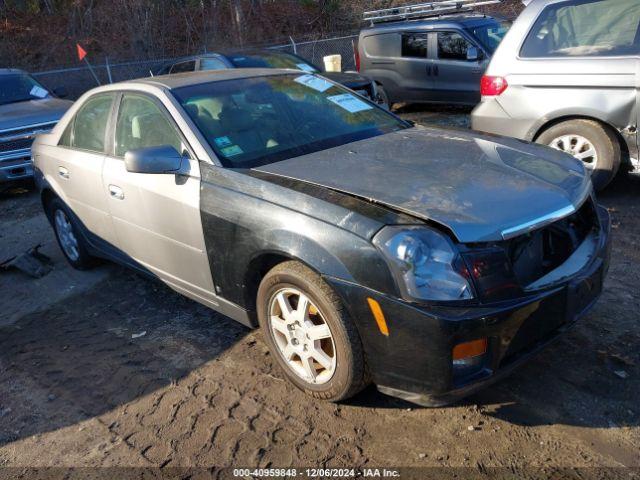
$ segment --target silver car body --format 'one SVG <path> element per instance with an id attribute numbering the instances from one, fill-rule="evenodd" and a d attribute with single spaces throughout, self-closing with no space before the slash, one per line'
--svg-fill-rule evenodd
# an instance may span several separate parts
<path id="1" fill-rule="evenodd" d="M 34 175 L 31 160 L 31 145 L 36 135 L 50 131 L 70 106 L 72 102 L 49 96 L 45 98 L 0 105 L 0 183 L 30 178 Z M 25 72 L 15 69 L 0 69 L 0 76 L 4 74 L 26 74 Z"/>
<path id="2" fill-rule="evenodd" d="M 189 160 L 185 183 L 177 184 L 173 175 L 143 175 L 127 172 L 122 159 L 106 155 L 60 147 L 57 143 L 69 121 L 88 98 L 98 93 L 127 91 L 147 94 L 161 103 L 178 127 L 193 158 L 207 159 L 214 155 L 206 146 L 206 142 L 172 96 L 168 95 L 162 86 L 151 81 L 134 82 L 116 84 L 89 91 L 77 101 L 57 127 L 49 134 L 39 136 L 34 149 L 34 161 L 45 180 L 89 230 L 108 243 L 116 245 L 139 265 L 181 293 L 218 310 L 225 311 L 219 300 L 215 300 L 214 289 L 205 248 L 200 213 L 200 170 L 198 160 Z"/>
<path id="3" fill-rule="evenodd" d="M 640 92 L 640 55 L 620 56 L 569 56 L 546 58 L 522 58 L 520 54 L 522 47 L 534 24 L 545 8 L 551 5 L 564 3 L 568 0 L 532 0 L 513 25 L 494 55 L 486 72 L 488 76 L 505 77 L 509 87 L 499 96 L 484 97 L 472 114 L 472 127 L 476 130 L 534 141 L 547 127 L 560 121 L 577 118 L 592 119 L 605 124 L 617 131 L 622 144 L 627 147 L 632 165 L 638 169 L 638 143 L 637 128 L 640 112 L 638 104 Z"/>

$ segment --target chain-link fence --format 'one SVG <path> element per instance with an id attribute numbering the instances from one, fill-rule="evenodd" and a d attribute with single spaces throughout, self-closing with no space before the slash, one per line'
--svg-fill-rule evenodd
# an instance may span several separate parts
<path id="1" fill-rule="evenodd" d="M 100 84 L 105 84 L 150 76 L 158 67 L 172 60 L 168 59 L 144 60 L 124 62 L 111 62 L 107 59 L 100 63 L 92 63 L 92 68 L 85 66 L 52 70 L 34 73 L 33 76 L 39 80 L 42 84 L 52 90 L 61 87 L 66 89 L 71 99 L 76 99 L 88 90 Z M 323 66 L 323 58 L 328 55 L 338 54 L 342 56 L 342 69 L 346 71 L 355 69 L 354 48 L 358 36 L 353 35 L 298 43 L 292 40 L 291 44 L 265 47 L 283 51 L 294 52 L 321 67 Z"/>

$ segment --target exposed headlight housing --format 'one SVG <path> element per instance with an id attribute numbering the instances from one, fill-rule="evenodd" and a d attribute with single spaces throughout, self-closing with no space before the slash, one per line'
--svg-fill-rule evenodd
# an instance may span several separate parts
<path id="1" fill-rule="evenodd" d="M 403 297 L 410 301 L 452 301 L 467 300 L 475 298 L 469 281 L 463 274 L 465 270 L 458 253 L 449 238 L 435 230 L 424 227 L 394 227 L 383 228 L 374 238 L 373 243 L 381 250 L 390 266 Z"/>

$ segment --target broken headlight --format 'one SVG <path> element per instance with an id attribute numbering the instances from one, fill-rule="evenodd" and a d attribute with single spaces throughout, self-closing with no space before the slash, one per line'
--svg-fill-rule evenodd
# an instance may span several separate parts
<path id="1" fill-rule="evenodd" d="M 403 297 L 410 301 L 445 301 L 468 300 L 473 298 L 473 293 L 468 279 L 464 276 L 465 268 L 452 242 L 443 234 L 425 227 L 386 227 L 376 235 L 373 242 L 382 252 L 390 265 Z"/>

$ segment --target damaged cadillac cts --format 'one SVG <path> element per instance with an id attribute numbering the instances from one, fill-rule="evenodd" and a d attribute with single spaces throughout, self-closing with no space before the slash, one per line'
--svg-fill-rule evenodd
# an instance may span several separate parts
<path id="1" fill-rule="evenodd" d="M 83 95 L 50 134 L 39 136 L 32 151 L 43 204 L 64 255 L 75 268 L 90 268 L 97 257 L 117 261 L 162 281 L 175 290 L 250 327 L 261 327 L 265 340 L 285 375 L 298 387 L 316 398 L 337 401 L 350 397 L 372 381 L 382 392 L 424 405 L 446 405 L 502 377 L 572 325 L 598 299 L 608 267 L 610 222 L 607 212 L 596 204 L 590 179 L 581 163 L 565 153 L 511 139 L 415 126 L 321 76 L 287 70 L 241 69 L 157 77 L 101 87 Z"/>

